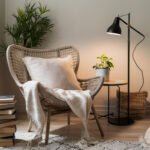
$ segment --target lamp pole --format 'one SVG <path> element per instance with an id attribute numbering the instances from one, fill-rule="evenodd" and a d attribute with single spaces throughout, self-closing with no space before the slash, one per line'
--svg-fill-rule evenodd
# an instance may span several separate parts
<path id="1" fill-rule="evenodd" d="M 127 43 L 127 49 L 128 47 L 127 54 L 127 63 L 128 61 L 127 68 L 127 79 L 128 83 L 127 88 L 127 96 L 128 100 L 127 98 L 128 103 L 127 107 L 128 111 L 126 112 L 128 112 L 127 116 L 128 120 L 128 124 L 130 124 L 130 27 L 131 29 L 130 22 L 130 13 L 126 14 L 128 17 L 128 23 L 127 23 L 122 19 L 119 17 L 119 20 L 126 24 L 128 29 L 127 40 L 128 38 Z"/>
<path id="2" fill-rule="evenodd" d="M 128 123 L 129 123 L 130 109 L 130 13 L 128 13 Z"/>
<path id="3" fill-rule="evenodd" d="M 127 95 L 128 99 L 128 109 L 127 107 L 128 111 L 127 117 L 128 119 L 128 124 L 130 124 L 130 119 L 131 121 L 130 116 L 130 39 L 131 41 L 130 36 L 130 31 L 131 29 L 135 31 L 135 32 L 139 34 L 143 37 L 143 41 L 145 37 L 144 34 L 139 31 L 132 26 L 130 24 L 130 17 L 131 19 L 130 15 L 131 16 L 129 12 L 127 15 L 122 15 L 124 16 L 128 16 L 128 22 L 124 21 L 121 17 L 120 15 L 119 20 L 123 22 L 123 23 L 127 25 L 128 31 L 128 42 L 127 40 L 128 53 L 127 51 L 128 55 L 127 53 L 128 57 L 127 59 L 128 61 L 127 78 L 128 83 L 127 88 L 127 93 L 128 97 Z"/>

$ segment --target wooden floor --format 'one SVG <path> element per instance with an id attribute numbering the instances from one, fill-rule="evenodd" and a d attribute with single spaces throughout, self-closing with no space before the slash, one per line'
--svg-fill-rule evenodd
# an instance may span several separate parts
<path id="1" fill-rule="evenodd" d="M 144 119 L 138 120 L 133 124 L 128 126 L 120 126 L 112 125 L 107 122 L 107 118 L 104 118 L 100 119 L 100 122 L 103 129 L 105 135 L 104 139 L 114 139 L 121 140 L 134 141 L 138 140 L 143 137 L 145 132 L 150 126 L 150 117 L 145 117 Z M 71 118 L 71 124 L 69 127 L 67 124 L 67 115 L 65 114 L 61 115 L 58 115 L 52 116 L 51 128 L 50 129 L 52 134 L 66 136 L 69 138 L 77 138 L 77 139 L 81 137 L 82 130 L 83 128 L 81 123 L 79 119 L 76 117 L 72 115 Z M 101 139 L 95 120 L 90 120 L 89 123 L 89 129 L 91 136 L 97 138 Z M 19 120 L 18 126 L 18 130 L 22 130 L 26 131 L 28 123 L 28 120 L 23 118 Z"/>

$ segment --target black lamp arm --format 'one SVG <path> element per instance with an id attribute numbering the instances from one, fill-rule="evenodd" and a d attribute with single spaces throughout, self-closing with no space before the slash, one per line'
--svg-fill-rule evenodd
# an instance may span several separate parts
<path id="1" fill-rule="evenodd" d="M 127 22 L 122 19 L 123 18 L 118 17 L 120 21 L 121 21 L 132 29 L 143 37 L 145 38 L 145 35 L 143 34 L 132 26 L 127 23 Z"/>

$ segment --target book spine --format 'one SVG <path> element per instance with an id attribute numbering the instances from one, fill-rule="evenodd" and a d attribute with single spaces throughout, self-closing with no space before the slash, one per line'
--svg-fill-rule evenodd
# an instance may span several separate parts
<path id="1" fill-rule="evenodd" d="M 12 99 L 6 99 L 8 98 L 1 99 L 4 97 L 0 97 L 0 147 L 4 147 L 13 146 L 15 143 L 15 139 L 16 123 L 17 123 L 16 118 L 16 113 L 15 106 L 16 100 Z"/>

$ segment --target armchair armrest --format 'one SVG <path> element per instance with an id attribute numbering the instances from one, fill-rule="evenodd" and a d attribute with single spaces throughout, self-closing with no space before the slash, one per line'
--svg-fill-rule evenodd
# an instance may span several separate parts
<path id="1" fill-rule="evenodd" d="M 84 90 L 90 90 L 90 93 L 93 98 L 97 93 L 98 93 L 101 88 L 103 84 L 104 79 L 102 78 L 104 77 L 92 77 L 94 78 L 82 79 L 78 78 L 78 80 L 80 83 L 81 88 Z"/>

